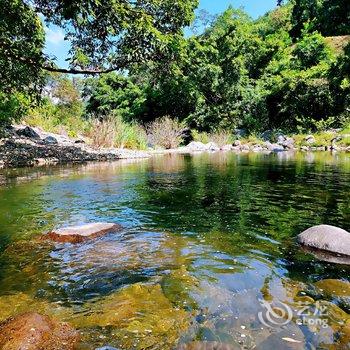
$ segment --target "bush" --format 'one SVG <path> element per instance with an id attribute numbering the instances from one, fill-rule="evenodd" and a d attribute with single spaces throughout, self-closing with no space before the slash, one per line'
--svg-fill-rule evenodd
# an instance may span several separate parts
<path id="1" fill-rule="evenodd" d="M 91 138 L 92 144 L 97 147 L 104 147 L 109 148 L 115 146 L 116 130 L 116 126 L 114 121 L 112 118 L 108 118 L 102 121 L 98 120 L 94 120 L 92 123 L 90 132 L 88 133 L 88 137 Z"/>
<path id="2" fill-rule="evenodd" d="M 31 102 L 29 96 L 23 93 L 16 92 L 11 94 L 4 93 L 0 91 L 0 128 L 10 124 L 14 121 L 18 121 L 28 110 L 30 106 Z"/>
<path id="3" fill-rule="evenodd" d="M 159 147 L 167 149 L 177 148 L 181 143 L 182 139 L 181 138 L 181 132 L 183 127 L 176 119 L 174 120 L 167 116 L 154 121 L 147 126 L 148 142 L 153 146 Z"/>

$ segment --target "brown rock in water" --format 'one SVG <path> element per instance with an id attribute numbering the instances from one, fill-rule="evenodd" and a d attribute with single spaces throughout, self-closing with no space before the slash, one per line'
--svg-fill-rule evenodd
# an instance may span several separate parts
<path id="1" fill-rule="evenodd" d="M 339 254 L 350 256 L 350 233 L 340 228 L 334 226 L 326 225 L 318 225 L 310 228 L 298 235 L 298 242 L 305 246 L 330 252 L 334 253 Z"/>
<path id="2" fill-rule="evenodd" d="M 90 239 L 105 235 L 110 232 L 116 231 L 120 231 L 122 227 L 120 225 L 112 223 L 91 223 L 86 225 L 71 227 L 64 228 L 52 231 L 42 237 L 42 239 L 49 240 L 57 242 L 66 243 L 81 243 Z"/>
<path id="3" fill-rule="evenodd" d="M 59 323 L 45 316 L 35 313 L 26 313 L 9 319 L 0 324 L 0 349 L 5 350 L 74 350 L 80 338 L 79 333 L 66 323 Z"/>
<path id="4" fill-rule="evenodd" d="M 195 341 L 193 342 L 179 345 L 176 350 L 237 350 L 241 348 L 239 347 L 228 344 L 221 343 L 212 341 L 213 342 L 207 341 Z"/>

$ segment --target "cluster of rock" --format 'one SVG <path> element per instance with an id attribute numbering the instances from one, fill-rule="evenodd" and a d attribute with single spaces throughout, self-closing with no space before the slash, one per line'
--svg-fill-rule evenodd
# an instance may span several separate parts
<path id="1" fill-rule="evenodd" d="M 220 146 L 213 142 L 206 144 L 194 141 L 190 143 L 182 149 L 183 151 L 194 152 L 209 152 L 225 151 L 246 152 L 264 152 L 268 153 L 273 152 L 296 151 L 298 150 L 305 151 L 346 151 L 350 152 L 350 147 L 339 147 L 336 143 L 340 139 L 336 137 L 332 140 L 331 145 L 320 147 L 313 146 L 316 142 L 315 136 L 311 135 L 305 136 L 305 145 L 297 148 L 294 138 L 281 135 L 278 137 L 276 142 L 271 142 L 268 140 L 249 143 L 244 143 L 238 139 L 232 144 L 228 144 L 220 147 Z"/>
<path id="2" fill-rule="evenodd" d="M 0 168 L 5 167 L 15 167 L 56 164 L 65 163 L 78 163 L 90 161 L 109 161 L 130 158 L 142 158 L 149 157 L 149 153 L 140 151 L 135 151 L 120 149 L 101 149 L 97 150 L 88 145 L 84 138 L 72 139 L 66 136 L 45 132 L 37 128 L 32 128 L 28 126 L 15 126 L 8 129 L 4 138 L 0 140 Z"/>

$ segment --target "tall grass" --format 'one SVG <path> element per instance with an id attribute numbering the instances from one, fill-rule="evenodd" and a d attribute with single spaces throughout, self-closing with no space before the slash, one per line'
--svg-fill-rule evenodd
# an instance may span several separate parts
<path id="1" fill-rule="evenodd" d="M 110 116 L 102 121 L 96 120 L 92 121 L 90 131 L 87 136 L 92 140 L 92 144 L 97 147 L 112 148 L 110 147 L 137 149 L 147 149 L 147 137 L 145 129 L 135 123 L 125 123 L 120 116 Z"/>

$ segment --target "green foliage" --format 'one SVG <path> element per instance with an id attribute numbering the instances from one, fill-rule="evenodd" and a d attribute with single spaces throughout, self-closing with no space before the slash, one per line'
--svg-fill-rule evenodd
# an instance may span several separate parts
<path id="1" fill-rule="evenodd" d="M 142 114 L 145 108 L 144 103 L 146 99 L 145 96 L 145 92 L 128 78 L 118 75 L 115 73 L 110 73 L 97 78 L 90 78 L 85 83 L 83 94 L 88 99 L 86 109 L 88 114 L 101 117 L 109 115 L 112 113 L 120 116 L 125 120 L 131 120 Z"/>
<path id="2" fill-rule="evenodd" d="M 68 136 L 75 137 L 79 134 L 83 134 L 87 129 L 89 124 L 87 120 L 83 117 L 84 113 L 84 107 L 80 96 L 80 92 L 76 85 L 77 83 L 66 77 L 53 75 L 48 78 L 47 84 L 47 88 L 52 98 L 43 98 L 39 106 L 31 109 L 25 119 L 29 125 L 42 127 L 46 131 L 58 133 L 66 133 Z M 54 104 L 51 99 L 55 100 Z"/>
<path id="3" fill-rule="evenodd" d="M 323 36 L 317 33 L 312 33 L 314 34 L 304 36 L 301 40 L 297 43 L 293 53 L 295 54 L 300 63 L 301 68 L 309 68 L 318 64 L 322 61 L 328 61 L 331 57 L 331 50 L 327 45 Z"/>
<path id="4" fill-rule="evenodd" d="M 35 0 L 31 2 L 38 13 L 42 13 L 48 21 L 63 28 L 66 32 L 66 36 L 72 43 L 70 62 L 73 66 L 82 68 L 97 67 L 116 67 L 120 69 L 129 68 L 131 64 L 151 59 L 156 59 L 165 54 L 171 55 L 171 43 L 181 35 L 183 27 L 190 25 L 194 15 L 194 10 L 198 4 L 198 0 L 183 0 L 179 1 L 167 0 L 158 1 L 106 0 L 102 1 L 88 0 L 81 2 L 63 2 L 59 0 Z"/>
<path id="5" fill-rule="evenodd" d="M 31 8 L 20 0 L 12 0 L 10 1 L 0 0 L 0 104 L 0 126 L 9 123 L 22 117 L 26 112 L 31 104 L 35 102 L 35 98 L 42 85 L 42 78 L 41 71 L 33 62 L 39 63 L 43 61 L 41 53 L 44 46 L 44 32 L 43 27 L 39 18 Z M 25 52 L 28 59 L 24 60 L 17 59 Z"/>
<path id="6" fill-rule="evenodd" d="M 324 121 L 331 117 L 335 118 L 332 127 L 340 127 L 346 117 L 350 94 L 348 49 L 340 55 L 331 49 L 322 35 L 310 29 L 311 25 L 305 20 L 302 35 L 294 44 L 290 34 L 296 5 L 289 3 L 254 21 L 242 11 L 229 8 L 207 27 L 202 34 L 180 40 L 173 44 L 174 60 L 166 64 L 155 62 L 133 66 L 128 77 L 114 75 L 94 80 L 89 93 L 88 110 L 92 113 L 103 114 L 115 111 L 126 120 L 136 119 L 145 124 L 164 115 L 168 115 L 201 132 L 212 133 L 219 129 L 244 128 L 250 132 L 257 133 L 267 129 L 282 129 L 289 131 L 325 128 Z M 196 139 L 207 138 L 201 134 L 197 134 Z"/>
<path id="7" fill-rule="evenodd" d="M 0 91 L 0 127 L 5 126 L 11 122 L 11 121 L 15 121 L 20 119 L 28 110 L 30 105 L 30 100 L 27 94 L 16 92 L 10 94 Z"/>
<path id="8" fill-rule="evenodd" d="M 0 54 L 0 72 L 3 84 L 0 88 L 0 108 L 2 122 L 22 116 L 37 96 L 38 89 L 43 83 L 41 70 L 36 65 L 50 63 L 43 55 L 44 32 L 38 13 L 42 13 L 48 21 L 62 27 L 71 43 L 70 66 L 85 69 L 121 68 L 118 73 L 111 73 L 87 79 L 82 82 L 60 77 L 51 77 L 48 84 L 57 103 L 46 110 L 42 107 L 31 112 L 30 118 L 54 130 L 62 125 L 75 135 L 85 127 L 87 118 L 102 120 L 117 115 L 117 122 L 131 124 L 136 121 L 145 126 L 165 115 L 198 131 L 196 139 L 204 139 L 219 130 L 241 128 L 255 134 L 268 129 L 278 129 L 286 131 L 324 130 L 331 126 L 335 128 L 342 127 L 350 117 L 350 45 L 334 48 L 326 35 L 349 34 L 349 3 L 343 0 L 292 0 L 254 21 L 241 10 L 230 7 L 220 15 L 207 21 L 201 34 L 185 37 L 182 29 L 193 21 L 193 10 L 198 4 L 197 0 L 131 2 L 127 0 L 87 1 L 83 3 L 61 2 L 57 0 L 35 0 L 30 2 L 11 0 L 0 11 L 0 44 L 6 48 Z M 344 36 L 341 43 L 347 43 Z"/>
<path id="9" fill-rule="evenodd" d="M 8 106 L 1 108 L 9 111 L 13 109 L 15 114 L 4 113 L 2 118 L 8 120 L 25 110 L 25 106 L 13 107 L 15 103 L 20 103 L 23 99 L 18 97 L 14 103 L 13 93 L 28 94 L 32 102 L 40 97 L 40 90 L 43 85 L 43 69 L 51 71 L 56 69 L 52 60 L 44 54 L 45 34 L 41 18 L 38 16 L 43 16 L 48 24 L 54 24 L 62 28 L 71 44 L 68 60 L 73 69 L 93 71 L 130 69 L 133 64 L 149 60 L 172 59 L 174 46 L 182 37 L 182 29 L 191 23 L 198 0 L 183 0 L 175 2 L 173 0 L 155 1 L 151 0 L 138 2 L 121 0 L 114 0 L 74 2 L 55 0 L 0 0 L 0 91 L 1 95 L 8 94 L 6 98 Z"/>
<path id="10" fill-rule="evenodd" d="M 350 14 L 350 4 L 348 0 L 293 0 L 294 3 L 292 15 L 292 28 L 291 33 L 293 37 L 299 37 L 306 26 L 308 30 L 313 31 L 318 30 L 323 36 L 345 35 L 349 34 Z"/>

